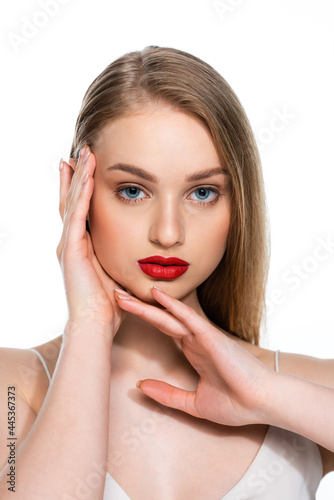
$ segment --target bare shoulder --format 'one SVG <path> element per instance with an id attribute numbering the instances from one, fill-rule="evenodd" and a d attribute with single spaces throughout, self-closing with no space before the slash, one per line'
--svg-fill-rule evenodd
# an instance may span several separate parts
<path id="1" fill-rule="evenodd" d="M 34 412 L 37 415 L 42 405 L 49 386 L 49 379 L 44 366 L 37 354 L 29 348 L 0 348 L 0 356 L 1 376 L 2 380 L 13 380 L 19 391 L 22 399 Z M 54 371 L 60 351 L 61 342 L 58 338 L 33 348 L 40 353 L 51 376 Z"/>
<path id="2" fill-rule="evenodd" d="M 301 377 L 312 382 L 333 387 L 334 387 L 334 359 L 324 359 L 302 354 L 279 351 L 277 359 L 278 363 L 279 372 L 287 373 Z M 276 369 L 276 351 L 257 346 L 240 339 L 235 339 L 238 343 L 265 365 L 272 369 Z"/>
<path id="3" fill-rule="evenodd" d="M 307 355 L 287 352 L 279 352 L 279 371 L 295 375 L 315 383 L 334 387 L 334 359 L 322 359 Z"/>
<path id="4" fill-rule="evenodd" d="M 28 349 L 12 348 L 0 348 L 0 354 L 1 378 L 4 383 L 14 386 L 18 397 L 33 410 L 37 416 L 38 410 L 38 401 L 44 398 L 47 388 L 47 384 L 42 373 L 40 363 L 37 358 L 36 354 Z"/>
<path id="5" fill-rule="evenodd" d="M 40 354 L 44 362 L 44 364 L 38 355 L 34 352 L 30 350 L 29 351 L 33 356 L 34 369 L 39 373 L 39 389 L 37 392 L 31 385 L 26 389 L 30 391 L 30 400 L 32 405 L 36 410 L 38 412 L 44 400 L 45 396 L 50 384 L 49 376 L 52 378 L 58 360 L 62 342 L 62 335 L 52 340 L 34 347 L 32 348 Z M 30 364 L 30 369 L 32 368 Z M 46 369 L 48 373 L 47 375 Z"/>
<path id="6" fill-rule="evenodd" d="M 8 438 L 14 436 L 16 439 L 15 443 L 18 447 L 26 436 L 31 428 L 37 416 L 31 405 L 29 391 L 26 391 L 23 381 L 26 374 L 26 369 L 30 364 L 29 353 L 26 349 L 4 348 L 0 348 L 0 471 L 5 466 L 8 459 Z M 37 381 L 36 373 L 31 372 L 30 379 L 31 384 L 36 387 Z"/>
<path id="7" fill-rule="evenodd" d="M 44 367 L 38 355 L 30 349 L 5 347 L 0 347 L 0 471 L 6 466 L 9 459 L 7 446 L 9 436 L 15 436 L 15 446 L 19 447 L 28 435 L 42 406 L 49 387 L 49 380 Z M 51 374 L 53 373 L 59 354 L 61 343 L 58 338 L 34 348 L 41 354 Z"/>
<path id="8" fill-rule="evenodd" d="M 15 390 L 19 389 L 21 391 L 21 375 L 22 369 L 26 364 L 26 356 L 25 349 L 20 349 L 4 347 L 0 347 L 0 367 L 1 377 L 0 375 L 1 384 L 9 384 L 15 388 Z M 21 392 L 23 399 L 25 395 Z"/>

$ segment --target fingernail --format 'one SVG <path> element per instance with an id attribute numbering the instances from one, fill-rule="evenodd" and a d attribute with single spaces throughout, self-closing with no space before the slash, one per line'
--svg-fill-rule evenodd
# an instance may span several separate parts
<path id="1" fill-rule="evenodd" d="M 123 290 L 116 288 L 114 288 L 114 292 L 118 292 L 122 293 L 127 294 L 127 292 Z"/>
<path id="2" fill-rule="evenodd" d="M 164 293 L 166 293 L 162 291 L 164 290 L 162 290 L 158 287 L 155 285 L 152 287 L 154 288 Z"/>
<path id="3" fill-rule="evenodd" d="M 63 167 L 63 159 L 61 158 L 59 165 L 59 170 L 61 171 Z"/>
<path id="4" fill-rule="evenodd" d="M 136 387 L 139 388 L 140 388 L 140 383 L 141 385 L 142 380 L 140 380 L 136 383 Z"/>
<path id="5" fill-rule="evenodd" d="M 117 299 L 128 300 L 133 300 L 133 297 L 129 296 L 126 296 L 124 295 L 119 294 L 117 295 L 116 296 Z"/>

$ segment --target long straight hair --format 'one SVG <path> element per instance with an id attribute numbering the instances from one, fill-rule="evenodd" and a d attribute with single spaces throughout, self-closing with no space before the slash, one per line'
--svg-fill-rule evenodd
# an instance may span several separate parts
<path id="1" fill-rule="evenodd" d="M 260 159 L 255 139 L 243 107 L 227 82 L 217 71 L 197 57 L 177 49 L 149 46 L 143 50 L 125 54 L 106 67 L 87 89 L 77 120 L 70 156 L 77 161 L 80 148 L 86 144 L 93 150 L 101 136 L 100 132 L 105 125 L 122 116 L 130 115 L 143 107 L 155 104 L 167 104 L 176 110 L 185 112 L 200 120 L 209 130 L 218 155 L 229 175 L 231 203 L 231 221 L 225 254 L 216 269 L 196 290 L 200 304 L 208 318 L 221 329 L 258 346 L 261 323 L 264 317 L 265 303 L 265 288 L 268 270 L 269 252 L 269 242 L 267 235 L 266 207 Z"/>

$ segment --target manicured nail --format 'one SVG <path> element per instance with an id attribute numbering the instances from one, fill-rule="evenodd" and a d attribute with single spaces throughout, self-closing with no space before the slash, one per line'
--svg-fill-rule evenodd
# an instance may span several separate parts
<path id="1" fill-rule="evenodd" d="M 140 388 L 140 383 L 141 385 L 142 380 L 140 380 L 136 383 L 136 387 L 139 388 Z"/>
<path id="2" fill-rule="evenodd" d="M 63 159 L 61 158 L 59 165 L 59 170 L 61 171 L 63 167 L 64 163 L 63 164 Z"/>
<path id="3" fill-rule="evenodd" d="M 114 291 L 115 294 L 116 292 L 116 298 L 119 299 L 126 299 L 124 300 L 132 299 L 133 297 L 129 295 L 126 291 L 119 289 L 115 288 Z"/>
<path id="4" fill-rule="evenodd" d="M 154 288 L 164 293 L 166 293 L 162 291 L 164 290 L 162 290 L 158 287 L 155 285 L 152 287 Z"/>
<path id="5" fill-rule="evenodd" d="M 133 297 L 130 296 L 126 296 L 122 294 L 123 295 L 120 294 L 116 295 L 117 300 L 118 299 L 127 300 L 133 300 Z"/>

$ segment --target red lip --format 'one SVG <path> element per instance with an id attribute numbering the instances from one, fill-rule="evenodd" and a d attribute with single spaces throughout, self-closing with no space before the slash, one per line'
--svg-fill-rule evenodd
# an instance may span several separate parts
<path id="1" fill-rule="evenodd" d="M 173 257 L 152 256 L 138 261 L 139 266 L 144 273 L 151 277 L 159 279 L 174 279 L 184 274 L 187 270 L 189 266 L 189 263 L 179 258 Z"/>
<path id="2" fill-rule="evenodd" d="M 154 264 L 169 265 L 167 266 L 174 265 L 189 266 L 189 263 L 181 259 L 174 257 L 165 257 L 157 255 L 158 256 L 154 256 L 139 260 L 138 262 L 141 263 L 152 263 Z"/>

